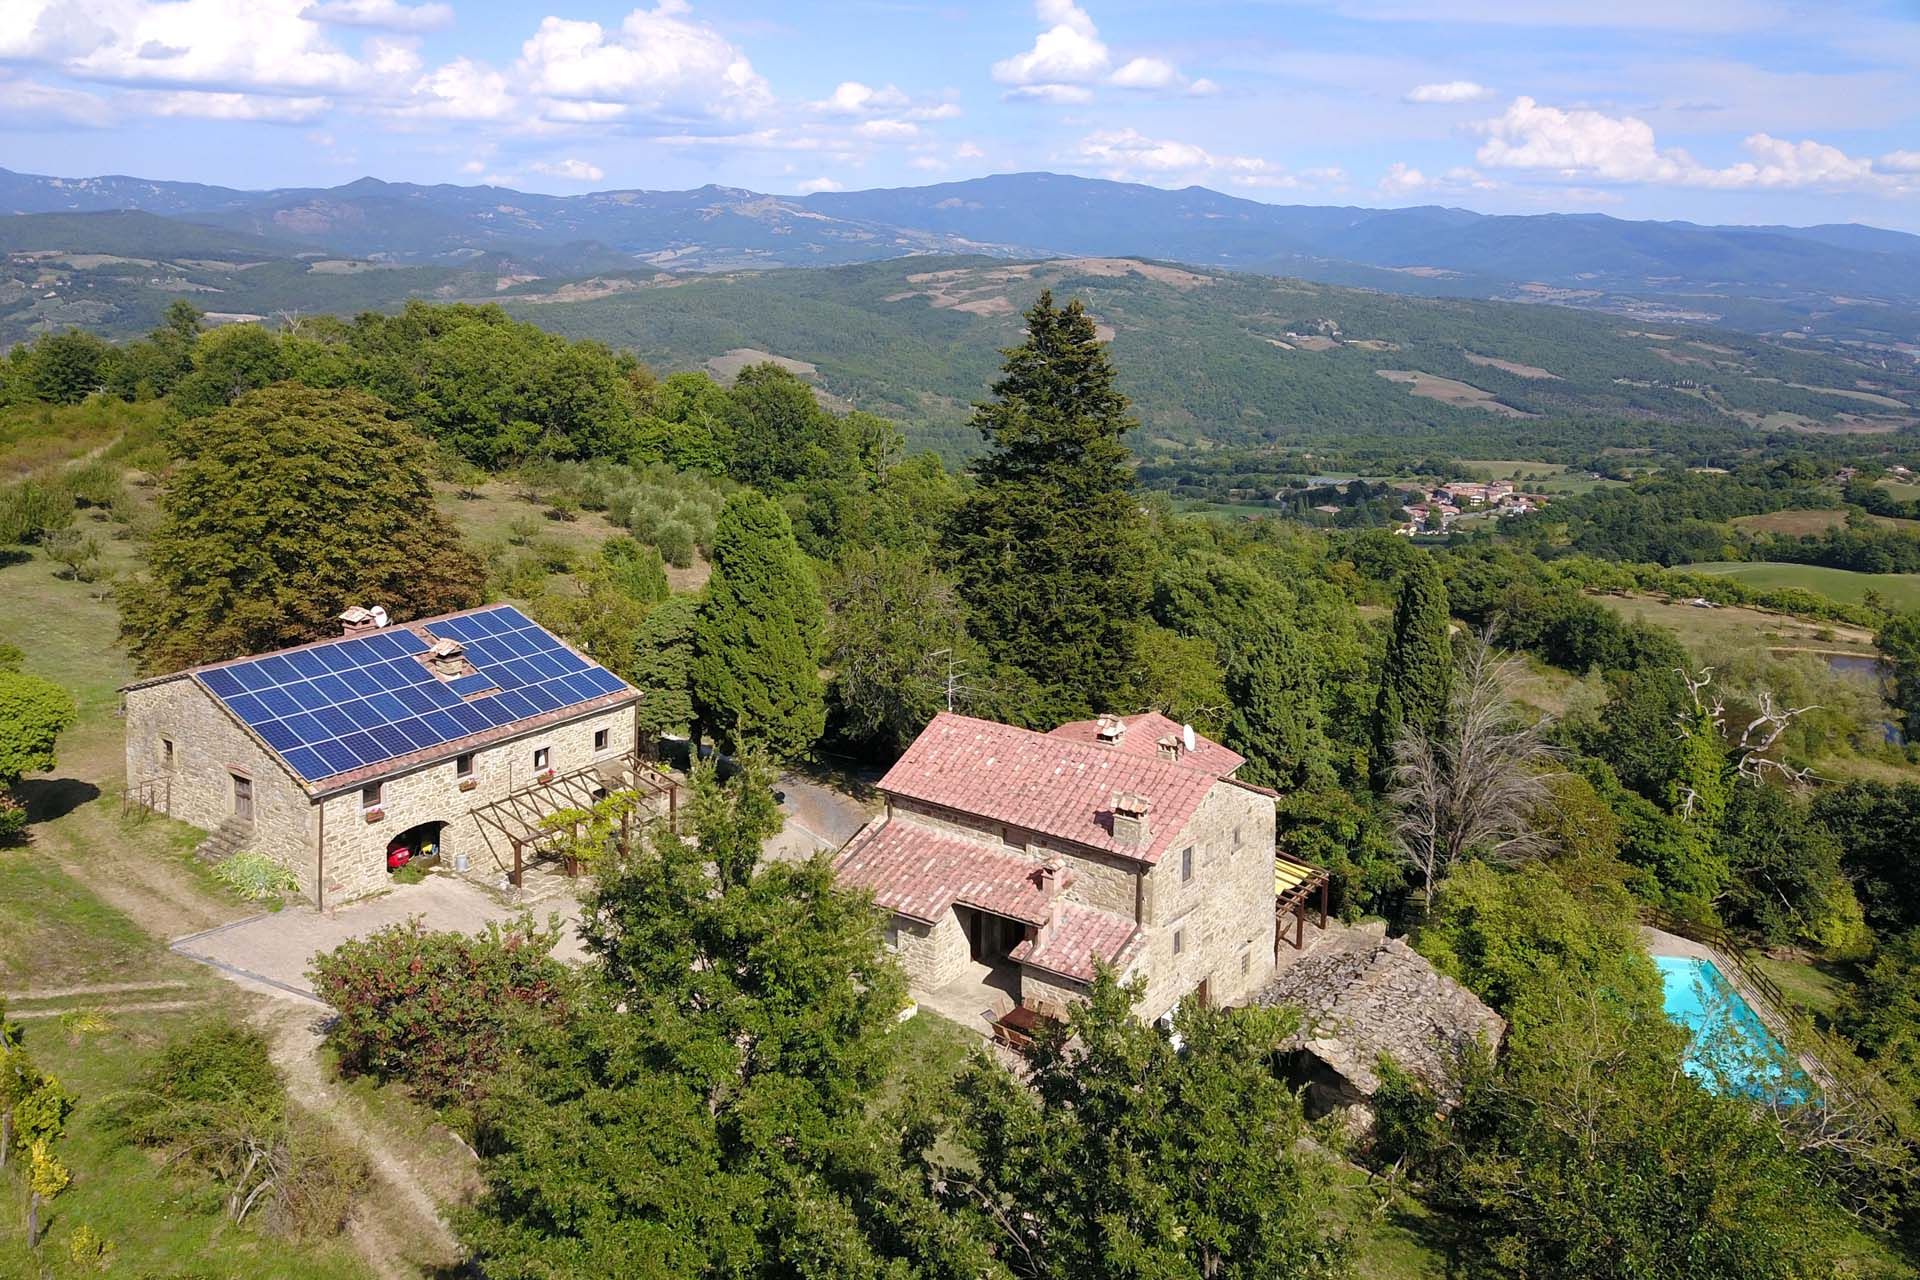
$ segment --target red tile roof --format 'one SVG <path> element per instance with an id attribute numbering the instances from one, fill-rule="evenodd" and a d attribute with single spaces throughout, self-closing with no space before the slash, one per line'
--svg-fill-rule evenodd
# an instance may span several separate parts
<path id="1" fill-rule="evenodd" d="M 1159 759 L 1159 740 L 1170 735 L 1179 738 L 1185 726 L 1158 712 L 1149 712 L 1129 717 L 1117 717 L 1125 727 L 1125 731 L 1115 743 L 1104 745 L 1104 749 L 1121 751 Z M 1222 745 L 1196 733 L 1194 751 L 1180 755 L 1179 762 L 1224 778 L 1245 763 L 1245 758 Z M 1048 736 L 1061 737 L 1102 747 L 1098 739 L 1099 720 L 1064 723 L 1050 731 Z"/>
<path id="2" fill-rule="evenodd" d="M 1047 919 L 1047 899 L 1039 885 L 1039 862 L 905 820 L 890 820 L 871 826 L 851 843 L 836 865 L 837 876 L 844 886 L 872 889 L 880 907 L 929 923 L 942 919 L 956 902 L 1035 925 Z"/>
<path id="3" fill-rule="evenodd" d="M 1144 947 L 1144 935 L 1130 919 L 1069 901 L 1060 905 L 1058 919 L 1037 948 L 1033 941 L 1022 941 L 1009 954 L 1016 961 L 1082 982 L 1093 981 L 1095 956 L 1123 972 Z"/>
<path id="4" fill-rule="evenodd" d="M 1217 779 L 1212 773 L 1190 765 L 945 712 L 938 714 L 878 785 L 883 792 L 1155 864 L 1177 839 Z M 1143 848 L 1114 839 L 1112 801 L 1115 793 L 1136 793 L 1152 801 L 1147 823 L 1151 842 Z"/>

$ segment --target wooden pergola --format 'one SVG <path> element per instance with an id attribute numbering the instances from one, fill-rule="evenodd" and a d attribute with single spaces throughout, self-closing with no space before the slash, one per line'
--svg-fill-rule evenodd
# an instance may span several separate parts
<path id="1" fill-rule="evenodd" d="M 1293 923 L 1293 948 L 1303 950 L 1305 921 L 1310 899 L 1317 893 L 1318 925 L 1325 930 L 1328 922 L 1328 888 L 1331 874 L 1325 869 L 1281 855 L 1276 855 L 1275 867 L 1276 957 L 1287 932 L 1287 917 L 1291 915 Z"/>
<path id="2" fill-rule="evenodd" d="M 522 887 L 526 864 L 553 856 L 554 846 L 569 844 L 579 837 L 579 821 L 556 827 L 548 824 L 553 815 L 569 811 L 587 812 L 613 792 L 634 791 L 641 799 L 636 808 L 651 808 L 657 816 L 663 808 L 671 829 L 677 831 L 679 783 L 648 768 L 635 752 L 611 761 L 561 774 L 516 789 L 503 798 L 470 810 L 499 866 L 507 865 L 493 841 L 495 833 L 504 838 L 513 854 L 509 878 L 516 888 Z M 635 809 L 628 809 L 621 817 L 621 840 L 631 842 Z M 566 858 L 568 875 L 578 875 L 578 860 Z"/>

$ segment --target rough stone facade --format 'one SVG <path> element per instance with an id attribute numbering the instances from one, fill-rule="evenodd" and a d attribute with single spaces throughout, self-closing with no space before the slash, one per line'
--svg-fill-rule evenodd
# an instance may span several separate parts
<path id="1" fill-rule="evenodd" d="M 456 754 L 383 776 L 379 781 L 379 820 L 369 822 L 367 797 L 361 788 L 316 797 L 196 682 L 183 676 L 127 689 L 125 696 L 127 778 L 174 817 L 210 831 L 235 817 L 235 776 L 248 777 L 252 786 L 252 834 L 241 847 L 269 855 L 292 871 L 304 897 L 331 907 L 381 891 L 387 886 L 386 850 L 393 837 L 423 824 L 443 824 L 438 841 L 444 861 L 465 852 L 476 872 L 511 870 L 512 851 L 501 835 L 484 830 L 471 811 L 536 782 L 535 750 L 547 748 L 549 766 L 559 774 L 618 759 L 635 748 L 635 721 L 630 703 L 541 727 L 471 750 L 471 772 L 463 778 Z"/>
<path id="2" fill-rule="evenodd" d="M 1137 1008 L 1144 1018 L 1157 1018 L 1205 985 L 1206 999 L 1217 1004 L 1241 1002 L 1259 990 L 1272 975 L 1275 940 L 1274 893 L 1275 816 L 1272 795 L 1227 780 L 1216 782 L 1160 863 L 1150 864 L 950 810 L 902 799 L 891 799 L 885 821 L 921 824 L 1031 861 L 1036 867 L 1057 856 L 1068 874 L 1063 899 L 1132 920 L 1141 932 L 1140 946 L 1122 976 L 1145 976 L 1147 988 Z M 932 924 L 895 914 L 888 935 L 912 985 L 933 991 L 962 976 L 969 961 L 968 938 L 954 910 Z M 1032 1007 L 1059 1008 L 1085 996 L 1086 983 L 1030 964 L 1021 966 L 1022 1002 Z"/>

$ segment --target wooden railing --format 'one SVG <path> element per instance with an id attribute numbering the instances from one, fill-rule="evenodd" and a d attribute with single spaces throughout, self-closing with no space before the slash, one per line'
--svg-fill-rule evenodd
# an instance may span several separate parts
<path id="1" fill-rule="evenodd" d="M 170 771 L 138 780 L 129 784 L 122 795 L 122 816 L 127 816 L 137 808 L 171 816 L 171 793 L 173 776 Z"/>

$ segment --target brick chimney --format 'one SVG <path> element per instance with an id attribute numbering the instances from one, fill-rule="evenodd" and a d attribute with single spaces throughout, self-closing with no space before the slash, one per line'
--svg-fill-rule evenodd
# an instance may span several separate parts
<path id="1" fill-rule="evenodd" d="M 464 656 L 463 646 L 456 640 L 441 637 L 427 651 L 427 661 L 434 673 L 444 679 L 451 679 L 471 673 L 473 669 Z"/>
<path id="2" fill-rule="evenodd" d="M 1044 947 L 1052 930 L 1057 924 L 1065 890 L 1071 883 L 1071 877 L 1062 858 L 1057 854 L 1050 857 L 1036 870 L 1035 877 L 1045 903 L 1045 917 L 1041 923 L 1029 927 L 1029 936 L 1036 949 Z"/>
<path id="3" fill-rule="evenodd" d="M 354 604 L 338 616 L 344 636 L 354 636 L 369 633 L 384 627 L 389 623 L 385 609 L 378 606 L 369 608 Z"/>
<path id="4" fill-rule="evenodd" d="M 1115 841 L 1127 847 L 1143 848 L 1150 843 L 1149 822 L 1150 800 L 1145 796 L 1133 793 L 1116 793 L 1112 800 L 1112 829 Z"/>
<path id="5" fill-rule="evenodd" d="M 1172 761 L 1177 761 L 1183 753 L 1182 740 L 1178 734 L 1168 734 L 1157 739 L 1157 745 L 1159 756 L 1164 759 Z"/>
<path id="6" fill-rule="evenodd" d="M 1117 717 L 1103 714 L 1096 718 L 1096 741 L 1099 745 L 1108 746 L 1117 745 L 1126 730 L 1126 723 Z"/>

